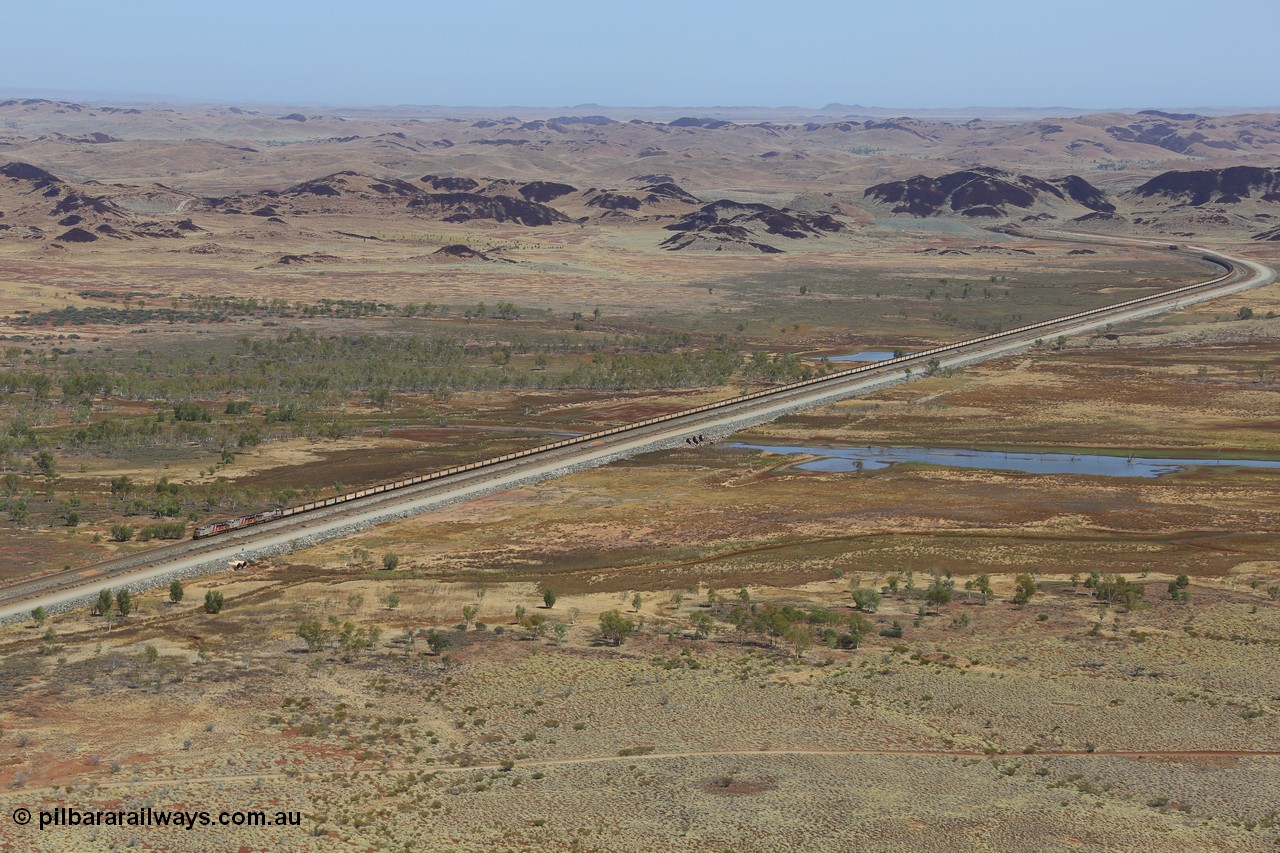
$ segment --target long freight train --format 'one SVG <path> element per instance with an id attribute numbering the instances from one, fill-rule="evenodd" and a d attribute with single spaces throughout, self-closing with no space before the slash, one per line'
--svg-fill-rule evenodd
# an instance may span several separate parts
<path id="1" fill-rule="evenodd" d="M 1228 272 L 1216 279 L 1054 319 L 906 355 L 810 379 L 771 388 L 622 426 L 566 439 L 553 443 L 401 480 L 379 484 L 368 488 L 296 506 L 272 510 L 196 528 L 192 538 L 201 539 L 370 496 L 528 457 L 576 444 L 588 444 L 617 433 L 638 429 L 688 416 L 875 370 L 882 370 L 895 364 L 926 358 L 985 341 L 1017 335 L 1058 324 L 1126 307 L 1166 298 L 1172 295 L 1218 283 L 1235 271 L 1231 266 L 1216 258 L 1205 256 L 1203 260 L 1227 268 Z"/>

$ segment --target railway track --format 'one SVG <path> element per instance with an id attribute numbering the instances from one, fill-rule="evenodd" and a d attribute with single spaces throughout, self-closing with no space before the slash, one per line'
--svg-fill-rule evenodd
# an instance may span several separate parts
<path id="1" fill-rule="evenodd" d="M 172 573 L 211 571 L 230 560 L 282 552 L 393 518 L 409 515 L 650 450 L 679 445 L 692 435 L 724 434 L 795 411 L 874 390 L 933 370 L 957 367 L 1022 349 L 1040 338 L 1091 331 L 1274 281 L 1276 273 L 1263 264 L 1188 245 L 1184 250 L 1225 271 L 1212 280 L 857 367 L 813 379 L 759 391 L 687 410 L 559 441 L 286 509 L 280 518 L 198 540 L 180 542 L 82 568 L 59 571 L 0 587 L 0 621 L 16 618 L 37 604 L 56 609 L 82 599 L 106 584 L 144 586 Z M 1053 239 L 1087 242 L 1141 243 L 1168 248 L 1168 244 L 1054 232 Z"/>

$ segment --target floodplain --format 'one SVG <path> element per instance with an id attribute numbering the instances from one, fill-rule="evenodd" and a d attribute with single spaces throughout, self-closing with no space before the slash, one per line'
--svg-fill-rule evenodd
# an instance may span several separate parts
<path id="1" fill-rule="evenodd" d="M 0 628 L 0 815 L 22 806 L 298 809 L 302 827 L 194 833 L 63 827 L 42 833 L 33 849 L 559 850 L 1044 849 L 1045 839 L 1095 849 L 1269 850 L 1280 840 L 1276 630 L 1280 627 L 1280 472 L 1233 460 L 1280 461 L 1280 284 L 1086 335 L 1042 340 L 1025 352 L 911 381 L 682 449 L 653 453 L 394 522 L 158 590 L 112 590 L 101 599 Z M 1127 189 L 1182 161 L 1127 159 L 1088 167 L 1125 216 L 1069 212 L 1081 230 L 1158 239 L 1150 246 L 1055 241 L 1037 229 L 1079 200 L 1045 190 L 1034 215 L 1004 203 L 998 213 L 901 216 L 866 196 L 873 181 L 972 165 L 969 151 L 924 160 L 914 142 L 872 157 L 813 140 L 793 143 L 821 162 L 775 170 L 750 128 L 688 128 L 673 151 L 552 157 L 536 146 L 497 143 L 505 123 L 386 120 L 370 134 L 316 139 L 282 118 L 251 151 L 219 143 L 140 138 L 91 146 L 46 135 L 85 119 L 27 105 L 11 150 L 66 176 L 8 165 L 0 260 L 0 584 L 94 563 L 190 535 L 194 526 L 415 474 L 839 369 L 847 353 L 923 348 L 1204 280 L 1218 273 L 1184 246 L 1193 238 L 1276 266 L 1280 256 L 1265 220 L 1139 200 Z M 803 464 L 830 448 L 867 446 L 1205 462 L 1149 477 L 908 463 L 828 472 Z M 86 239 L 25 211 L 28 184 L 70 185 L 123 236 Z M 212 138 L 238 140 L 243 115 L 218 112 Z M 4 823 L 0 849 L 31 849 L 30 836 Z M 558 133 L 659 134 L 647 125 Z M 732 445 L 813 448 L 812 455 L 781 455 Z M 126 183 L 163 180 L 182 186 L 143 191 Z M 181 231 L 161 239 L 145 213 Z"/>

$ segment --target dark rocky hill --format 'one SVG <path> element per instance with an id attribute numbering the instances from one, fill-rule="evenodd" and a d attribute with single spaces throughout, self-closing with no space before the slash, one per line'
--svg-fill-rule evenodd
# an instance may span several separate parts
<path id="1" fill-rule="evenodd" d="M 451 244 L 436 250 L 425 259 L 435 262 L 489 262 L 516 263 L 510 259 L 494 257 L 464 244 Z"/>
<path id="2" fill-rule="evenodd" d="M 480 186 L 479 182 L 469 177 L 445 177 L 433 175 L 425 175 L 420 180 L 435 190 L 449 192 L 467 192 L 475 189 Z"/>
<path id="3" fill-rule="evenodd" d="M 878 184 L 864 190 L 864 199 L 876 206 L 888 207 L 891 214 L 924 217 L 954 215 L 979 218 L 1006 218 L 1035 212 L 1038 218 L 1071 218 L 1092 212 L 1113 213 L 1115 208 L 1101 191 L 1080 177 L 1072 175 L 1051 180 L 1016 174 L 993 167 L 978 167 L 931 178 L 921 175 L 904 180 Z"/>
<path id="4" fill-rule="evenodd" d="M 409 202 L 409 208 L 441 219 L 446 222 L 466 222 L 476 220 L 490 220 L 498 222 L 513 222 L 528 226 L 540 226 L 570 221 L 568 217 L 559 211 L 546 205 L 503 195 L 489 196 L 472 193 L 449 193 L 423 194 Z"/>
<path id="5" fill-rule="evenodd" d="M 542 181 L 533 181 L 518 188 L 519 193 L 525 200 L 541 203 L 548 203 L 560 197 L 576 192 L 576 188 L 570 185 L 562 183 Z"/>
<path id="6" fill-rule="evenodd" d="M 642 189 L 647 193 L 646 199 L 647 203 L 656 203 L 663 199 L 667 199 L 690 204 L 701 204 L 702 201 L 673 182 L 668 180 L 648 185 Z"/>
<path id="7" fill-rule="evenodd" d="M 43 169 L 27 163 L 17 162 L 10 162 L 0 168 L 0 175 L 15 181 L 22 181 L 30 184 L 32 190 L 39 190 L 57 184 L 63 183 L 61 179 Z"/>
<path id="8" fill-rule="evenodd" d="M 343 171 L 294 185 L 282 191 L 280 195 L 287 197 L 309 195 L 336 198 L 348 197 L 379 198 L 412 198 L 422 194 L 422 189 L 402 180 L 374 178 L 352 171 Z"/>
<path id="9" fill-rule="evenodd" d="M 0 167 L 0 238 L 15 237 L 40 241 L 49 240 L 64 243 L 92 243 L 103 237 L 131 239 L 135 236 L 171 236 L 153 222 L 141 227 L 127 211 L 110 198 L 97 194 L 93 184 L 77 184 L 60 178 L 44 169 L 25 162 L 10 162 Z"/>
<path id="10" fill-rule="evenodd" d="M 1267 202 L 1280 202 L 1280 168 L 1265 168 L 1249 166 L 1236 166 L 1220 169 L 1164 172 L 1126 194 L 1134 198 L 1148 199 L 1156 197 L 1194 206 L 1209 204 L 1234 204 L 1246 199 L 1256 199 Z"/>
<path id="11" fill-rule="evenodd" d="M 535 226 L 569 221 L 564 214 L 544 204 L 514 195 L 522 183 L 513 181 L 490 181 L 486 184 L 469 177 L 423 176 L 425 187 L 403 180 L 373 176 L 351 171 L 343 171 L 299 183 L 282 190 L 264 189 L 249 195 L 209 199 L 204 202 L 210 209 L 229 214 L 247 214 L 277 221 L 280 217 L 341 214 L 393 215 L 393 211 L 409 212 L 448 222 L 487 220 Z M 531 184 L 523 185 L 537 193 L 539 188 Z M 544 187 L 543 192 L 555 194 Z"/>
<path id="12" fill-rule="evenodd" d="M 770 237 L 794 240 L 818 237 L 846 230 L 846 225 L 827 213 L 809 214 L 758 203 L 743 203 L 722 199 L 706 205 L 665 227 L 678 233 L 659 244 L 671 251 L 695 248 L 716 250 L 751 250 L 767 253 L 782 253 L 781 249 L 766 240 Z"/>

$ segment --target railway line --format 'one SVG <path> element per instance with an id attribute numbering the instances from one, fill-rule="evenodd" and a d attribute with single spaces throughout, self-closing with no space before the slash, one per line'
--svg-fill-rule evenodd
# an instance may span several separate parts
<path id="1" fill-rule="evenodd" d="M 1274 281 L 1276 272 L 1259 263 L 1195 246 L 1177 247 L 1224 271 L 1211 280 L 845 370 L 531 448 L 284 509 L 248 523 L 225 522 L 202 528 L 205 536 L 78 569 L 60 571 L 0 587 L 0 622 L 19 618 L 37 604 L 56 610 L 86 598 L 104 585 L 143 587 L 177 574 L 196 574 L 225 568 L 228 561 L 280 553 L 380 523 L 655 449 L 678 446 L 690 437 L 725 434 L 793 412 L 884 387 L 933 370 L 957 367 L 1023 349 L 1040 338 L 1081 333 L 1225 295 Z M 1169 244 L 1051 232 L 1051 239 L 1142 244 L 1167 252 Z"/>

